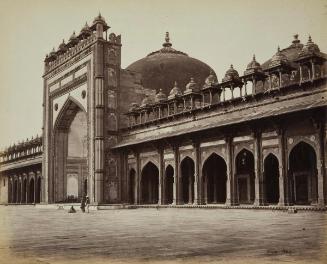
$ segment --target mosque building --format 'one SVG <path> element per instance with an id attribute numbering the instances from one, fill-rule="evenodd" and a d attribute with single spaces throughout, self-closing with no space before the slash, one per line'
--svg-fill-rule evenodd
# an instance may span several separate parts
<path id="1" fill-rule="evenodd" d="M 121 36 L 114 34 L 100 13 L 89 27 L 87 23 L 78 34 L 73 33 L 67 42 L 63 41 L 57 49 L 53 49 L 44 59 L 43 116 L 42 135 L 10 146 L 0 153 L 0 202 L 4 204 L 31 204 L 36 203 L 53 204 L 79 202 L 86 193 L 94 206 L 111 204 L 193 206 L 209 205 L 263 207 L 272 205 L 281 207 L 297 205 L 312 208 L 324 208 L 327 200 L 327 56 L 310 37 L 303 45 L 296 34 L 288 47 L 276 49 L 268 60 L 259 64 L 254 55 L 249 55 L 249 63 L 244 71 L 238 71 L 230 64 L 221 81 L 210 66 L 181 51 L 174 49 L 167 31 L 162 48 L 131 64 L 125 69 L 121 68 L 122 45 Z"/>

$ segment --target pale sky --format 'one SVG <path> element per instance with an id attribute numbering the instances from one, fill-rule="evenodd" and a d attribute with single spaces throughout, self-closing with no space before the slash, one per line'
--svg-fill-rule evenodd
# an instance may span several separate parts
<path id="1" fill-rule="evenodd" d="M 212 0 L 190 1 L 166 0 L 156 1 L 98 0 L 78 1 L 58 0 L 54 1 L 46 0 L 0 0 L 0 30 L 1 34 L 0 51 L 1 62 L 0 67 L 0 149 L 14 143 L 41 133 L 42 121 L 43 60 L 53 47 L 57 48 L 63 39 L 67 40 L 74 30 L 78 33 L 86 21 L 90 24 L 100 11 L 110 27 L 110 31 L 122 35 L 122 68 L 126 67 L 133 62 L 160 48 L 164 40 L 165 31 L 169 31 L 174 48 L 187 53 L 192 57 L 202 60 L 214 69 L 220 81 L 231 62 L 241 75 L 255 52 L 257 61 L 262 63 L 272 57 L 279 44 L 282 49 L 289 45 L 297 32 L 302 43 L 306 43 L 309 33 L 322 51 L 327 53 L 327 0 L 252 0 L 217 1 Z"/>

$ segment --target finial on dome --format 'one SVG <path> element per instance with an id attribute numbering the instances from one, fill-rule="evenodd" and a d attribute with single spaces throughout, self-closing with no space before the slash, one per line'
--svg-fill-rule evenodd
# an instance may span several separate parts
<path id="1" fill-rule="evenodd" d="M 312 42 L 311 34 L 310 36 L 309 34 L 308 41 L 308 42 Z"/>
<path id="2" fill-rule="evenodd" d="M 171 47 L 172 45 L 170 42 L 169 32 L 166 32 L 165 37 L 165 43 L 163 43 L 163 47 Z"/>
<path id="3" fill-rule="evenodd" d="M 277 52 L 280 52 L 280 46 L 278 44 Z"/>
<path id="4" fill-rule="evenodd" d="M 233 69 L 233 64 L 232 65 L 231 63 L 230 68 Z"/>
<path id="5" fill-rule="evenodd" d="M 253 56 L 253 61 L 256 61 L 256 58 L 254 53 Z"/>

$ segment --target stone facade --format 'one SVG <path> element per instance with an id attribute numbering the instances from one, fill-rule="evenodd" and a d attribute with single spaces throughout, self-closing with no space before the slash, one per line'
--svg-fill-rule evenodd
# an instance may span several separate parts
<path id="1" fill-rule="evenodd" d="M 193 204 L 197 205 L 210 204 L 238 205 L 243 204 L 258 206 L 274 204 L 282 206 L 297 205 L 324 206 L 327 198 L 327 153 L 326 149 L 327 97 L 327 87 L 326 56 L 310 38 L 305 45 L 301 44 L 296 35 L 288 48 L 277 50 L 273 57 L 261 65 L 254 57 L 241 76 L 231 65 L 221 82 L 217 81 L 216 75 L 210 67 L 172 48 L 168 33 L 161 50 L 154 52 L 126 69 L 121 69 L 121 37 L 107 32 L 109 28 L 100 14 L 90 27 L 86 24 L 78 36 L 72 35 L 67 44 L 63 42 L 56 51 L 52 51 L 45 59 L 43 117 L 43 135 L 32 163 L 29 156 L 24 154 L 18 164 L 14 157 L 18 157 L 21 149 L 16 147 L 5 150 L 1 155 L 0 199 L 4 203 L 42 202 L 47 203 L 70 202 L 87 194 L 93 204 Z M 183 63 L 188 63 L 187 70 L 200 73 L 183 87 L 174 80 L 177 73 L 166 68 L 184 69 Z M 76 132 L 72 127 L 78 115 L 85 116 L 85 122 L 80 123 Z M 72 144 L 77 144 L 83 155 L 70 156 Z M 181 72 L 183 81 L 190 76 Z M 159 87 L 167 83 L 172 85 L 168 87 Z M 76 139 L 70 144 L 70 138 Z M 202 81 L 204 73 L 207 77 Z"/>

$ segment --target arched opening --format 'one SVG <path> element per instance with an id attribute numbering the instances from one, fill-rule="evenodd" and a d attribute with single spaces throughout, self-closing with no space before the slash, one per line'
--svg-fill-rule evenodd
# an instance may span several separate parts
<path id="1" fill-rule="evenodd" d="M 35 192 L 34 194 L 35 187 L 34 189 L 35 183 L 34 179 L 33 177 L 30 181 L 29 186 L 29 201 L 27 202 L 32 203 L 36 202 L 35 201 Z"/>
<path id="2" fill-rule="evenodd" d="M 17 197 L 17 203 L 21 203 L 21 196 L 22 186 L 22 182 L 20 178 L 18 182 Z"/>
<path id="3" fill-rule="evenodd" d="M 35 199 L 35 203 L 40 203 L 41 195 L 41 177 L 38 177 L 37 179 L 36 186 Z"/>
<path id="4" fill-rule="evenodd" d="M 13 201 L 12 197 L 13 191 L 12 192 L 13 187 L 12 180 L 13 179 L 9 178 L 8 183 L 8 203 L 12 203 Z"/>
<path id="5" fill-rule="evenodd" d="M 164 203 L 167 204 L 172 204 L 173 202 L 173 198 L 174 174 L 174 170 L 172 166 L 170 165 L 168 165 L 165 172 L 165 185 L 164 183 L 165 189 L 165 199 Z"/>
<path id="6" fill-rule="evenodd" d="M 84 196 L 88 195 L 88 189 L 87 185 L 88 187 L 88 182 L 86 178 L 84 181 L 83 190 L 83 192 Z"/>
<path id="7" fill-rule="evenodd" d="M 23 181 L 23 185 L 22 189 L 23 188 L 22 193 L 23 197 L 22 195 L 22 203 L 26 203 L 27 201 L 27 181 L 26 177 Z"/>
<path id="8" fill-rule="evenodd" d="M 300 142 L 294 147 L 290 153 L 289 158 L 289 176 L 290 184 L 292 191 L 292 198 L 295 204 L 301 204 L 299 205 L 307 204 L 316 203 L 318 198 L 318 185 L 317 180 L 316 157 L 315 150 L 308 144 L 304 142 Z"/>
<path id="9" fill-rule="evenodd" d="M 192 159 L 188 157 L 185 157 L 181 163 L 181 181 L 182 195 L 181 199 L 184 204 L 192 204 L 194 201 L 194 167 L 195 169 L 194 163 Z"/>
<path id="10" fill-rule="evenodd" d="M 17 179 L 14 180 L 13 193 L 13 201 L 11 202 L 16 203 L 17 203 L 17 197 L 18 183 Z"/>
<path id="11" fill-rule="evenodd" d="M 279 164 L 278 160 L 276 156 L 272 154 L 270 154 L 265 158 L 264 163 L 264 168 L 265 188 L 265 193 L 266 203 L 270 204 L 274 204 L 278 203 L 279 199 Z"/>
<path id="12" fill-rule="evenodd" d="M 57 179 L 53 179 L 55 183 L 54 188 L 54 200 L 57 202 L 79 202 L 84 194 L 85 194 L 84 181 L 88 176 L 88 167 L 87 163 L 88 151 L 88 146 L 87 115 L 82 106 L 77 102 L 70 98 L 65 104 L 59 114 L 55 124 L 55 138 L 54 142 L 55 152 L 55 163 L 53 175 Z"/>
<path id="13" fill-rule="evenodd" d="M 227 167 L 226 163 L 223 158 L 213 152 L 205 162 L 203 166 L 203 174 L 205 182 L 205 188 L 204 196 L 206 203 L 226 203 L 226 189 L 227 171 Z"/>
<path id="14" fill-rule="evenodd" d="M 141 175 L 141 200 L 143 204 L 157 204 L 159 199 L 159 191 L 158 187 L 159 183 L 159 171 L 157 167 L 151 162 L 148 162 L 146 166 L 143 169 Z"/>
<path id="15" fill-rule="evenodd" d="M 135 204 L 136 202 L 135 196 L 136 190 L 135 192 L 136 180 L 136 171 L 132 168 L 129 173 L 129 200 L 130 204 Z"/>
<path id="16" fill-rule="evenodd" d="M 254 176 L 255 178 L 254 171 L 254 158 L 253 154 L 249 151 L 245 149 L 243 149 L 236 157 L 236 175 L 238 191 L 238 197 L 239 203 L 244 204 L 249 204 L 254 202 L 255 195 Z"/>

